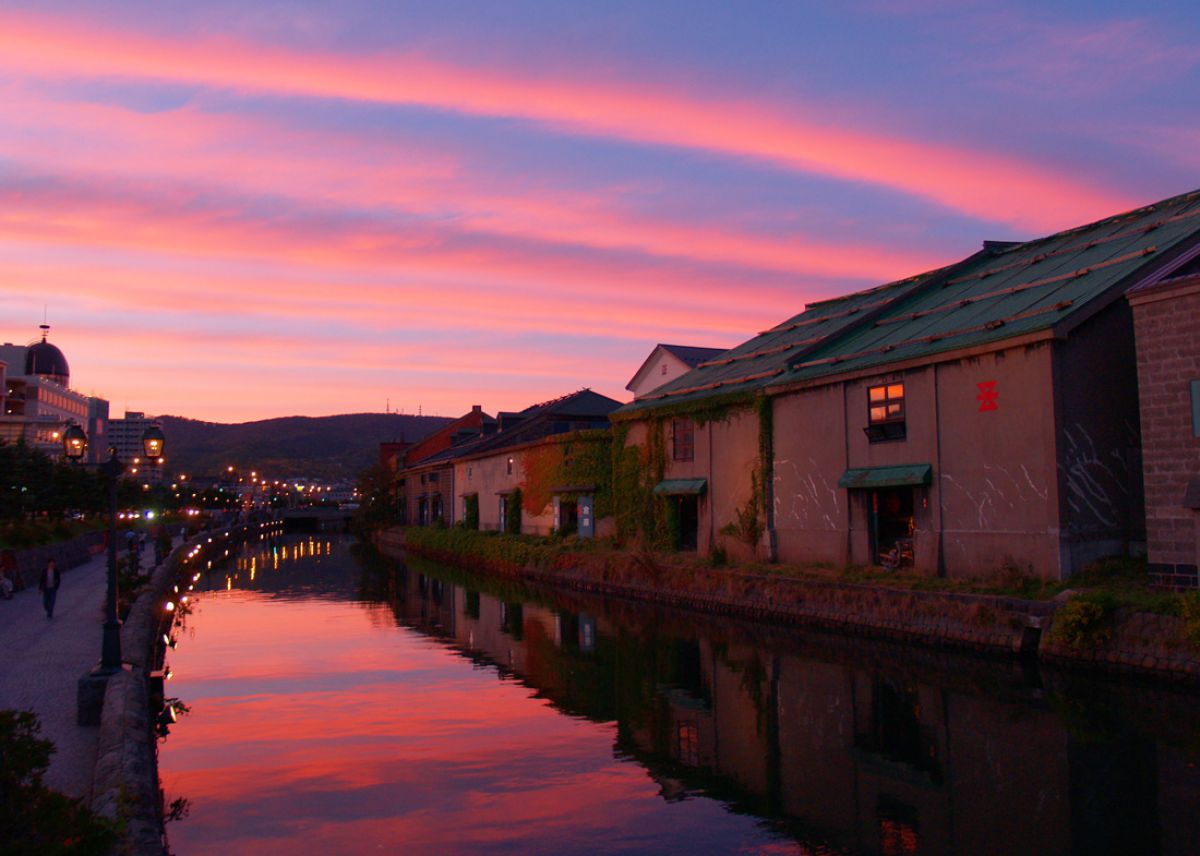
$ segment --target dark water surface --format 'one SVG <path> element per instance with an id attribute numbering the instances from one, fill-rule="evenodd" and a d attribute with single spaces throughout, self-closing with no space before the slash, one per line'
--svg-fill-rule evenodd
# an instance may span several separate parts
<path id="1" fill-rule="evenodd" d="M 168 691 L 191 707 L 161 746 L 161 773 L 167 800 L 188 799 L 191 815 L 168 828 L 175 854 L 503 853 L 1200 854 L 1200 698 L 1195 694 L 1025 670 L 1017 665 L 818 633 L 782 629 L 492 581 L 414 559 L 405 564 L 323 536 L 255 543 L 227 567 L 212 570 L 178 634 Z"/>

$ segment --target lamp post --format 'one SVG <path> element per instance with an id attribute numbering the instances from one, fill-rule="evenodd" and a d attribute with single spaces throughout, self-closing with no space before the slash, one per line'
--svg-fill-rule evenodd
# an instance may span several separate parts
<path id="1" fill-rule="evenodd" d="M 93 673 L 99 676 L 111 675 L 121 669 L 122 657 L 118 608 L 119 583 L 117 569 L 116 523 L 117 517 L 117 483 L 126 466 L 120 461 L 115 447 L 109 447 L 109 460 L 98 466 L 98 470 L 107 480 L 109 514 L 107 587 L 100 667 Z M 78 425 L 72 423 L 63 434 L 64 455 L 74 462 L 79 462 L 87 450 L 87 436 Z M 165 439 L 161 430 L 152 426 L 143 433 L 143 443 L 145 454 L 155 460 L 162 455 Z"/>

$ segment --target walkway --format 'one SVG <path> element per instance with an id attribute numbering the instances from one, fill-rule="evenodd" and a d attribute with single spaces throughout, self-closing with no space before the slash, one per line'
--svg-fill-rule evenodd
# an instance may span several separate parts
<path id="1" fill-rule="evenodd" d="M 42 725 L 41 736 L 53 742 L 56 748 L 44 780 L 46 785 L 73 797 L 89 799 L 96 756 L 98 726 L 81 727 L 76 724 L 77 680 L 98 664 L 101 649 L 107 554 L 103 553 L 84 564 L 64 572 L 53 619 L 46 618 L 35 579 L 10 601 L 0 600 L 0 709 L 31 709 L 38 714 Z"/>

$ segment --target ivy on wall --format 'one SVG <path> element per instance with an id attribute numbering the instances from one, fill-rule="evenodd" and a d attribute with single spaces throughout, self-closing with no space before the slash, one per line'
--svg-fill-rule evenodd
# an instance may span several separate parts
<path id="1" fill-rule="evenodd" d="M 659 406 L 624 414 L 614 415 L 610 417 L 614 423 L 654 420 L 663 421 L 673 418 L 691 418 L 699 428 L 711 422 L 725 421 L 737 412 L 750 409 L 762 398 L 752 390 L 717 395 Z"/>
<path id="2" fill-rule="evenodd" d="M 540 445 L 526 451 L 523 458 L 525 477 L 523 484 L 523 507 L 526 512 L 533 515 L 541 514 L 550 505 L 554 487 L 587 485 L 594 486 L 594 514 L 597 519 L 613 514 L 613 431 L 601 429 L 575 432 L 555 437 L 555 442 Z"/>
<path id="3" fill-rule="evenodd" d="M 677 503 L 653 493 L 654 487 L 665 478 L 667 467 L 666 425 L 674 418 L 690 418 L 700 427 L 710 423 L 727 421 L 737 413 L 752 410 L 759 420 L 758 462 L 751 474 L 751 493 L 744 505 L 735 510 L 737 520 L 726 525 L 720 532 L 738 537 L 752 545 L 758 542 L 766 525 L 766 507 L 769 500 L 768 486 L 772 477 L 773 406 L 770 399 L 753 391 L 744 391 L 635 412 L 615 420 L 612 461 L 614 506 L 618 540 L 624 543 L 640 538 L 646 545 L 655 549 L 673 549 L 678 545 L 679 527 Z M 630 424 L 636 421 L 644 422 L 648 430 L 645 445 L 627 446 Z"/>

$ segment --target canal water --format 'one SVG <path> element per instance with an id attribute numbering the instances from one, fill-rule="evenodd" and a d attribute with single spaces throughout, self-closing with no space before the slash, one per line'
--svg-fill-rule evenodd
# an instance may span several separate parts
<path id="1" fill-rule="evenodd" d="M 1200 854 L 1200 699 L 1192 693 L 1022 669 L 1020 665 L 834 635 L 767 626 L 499 582 L 415 559 L 399 562 L 335 537 L 295 537 L 249 544 L 229 565 L 209 570 L 176 632 L 168 691 L 189 707 L 160 745 L 160 771 L 167 802 L 186 800 L 186 817 L 167 826 L 175 854 L 507 853 L 1086 854 Z"/>

